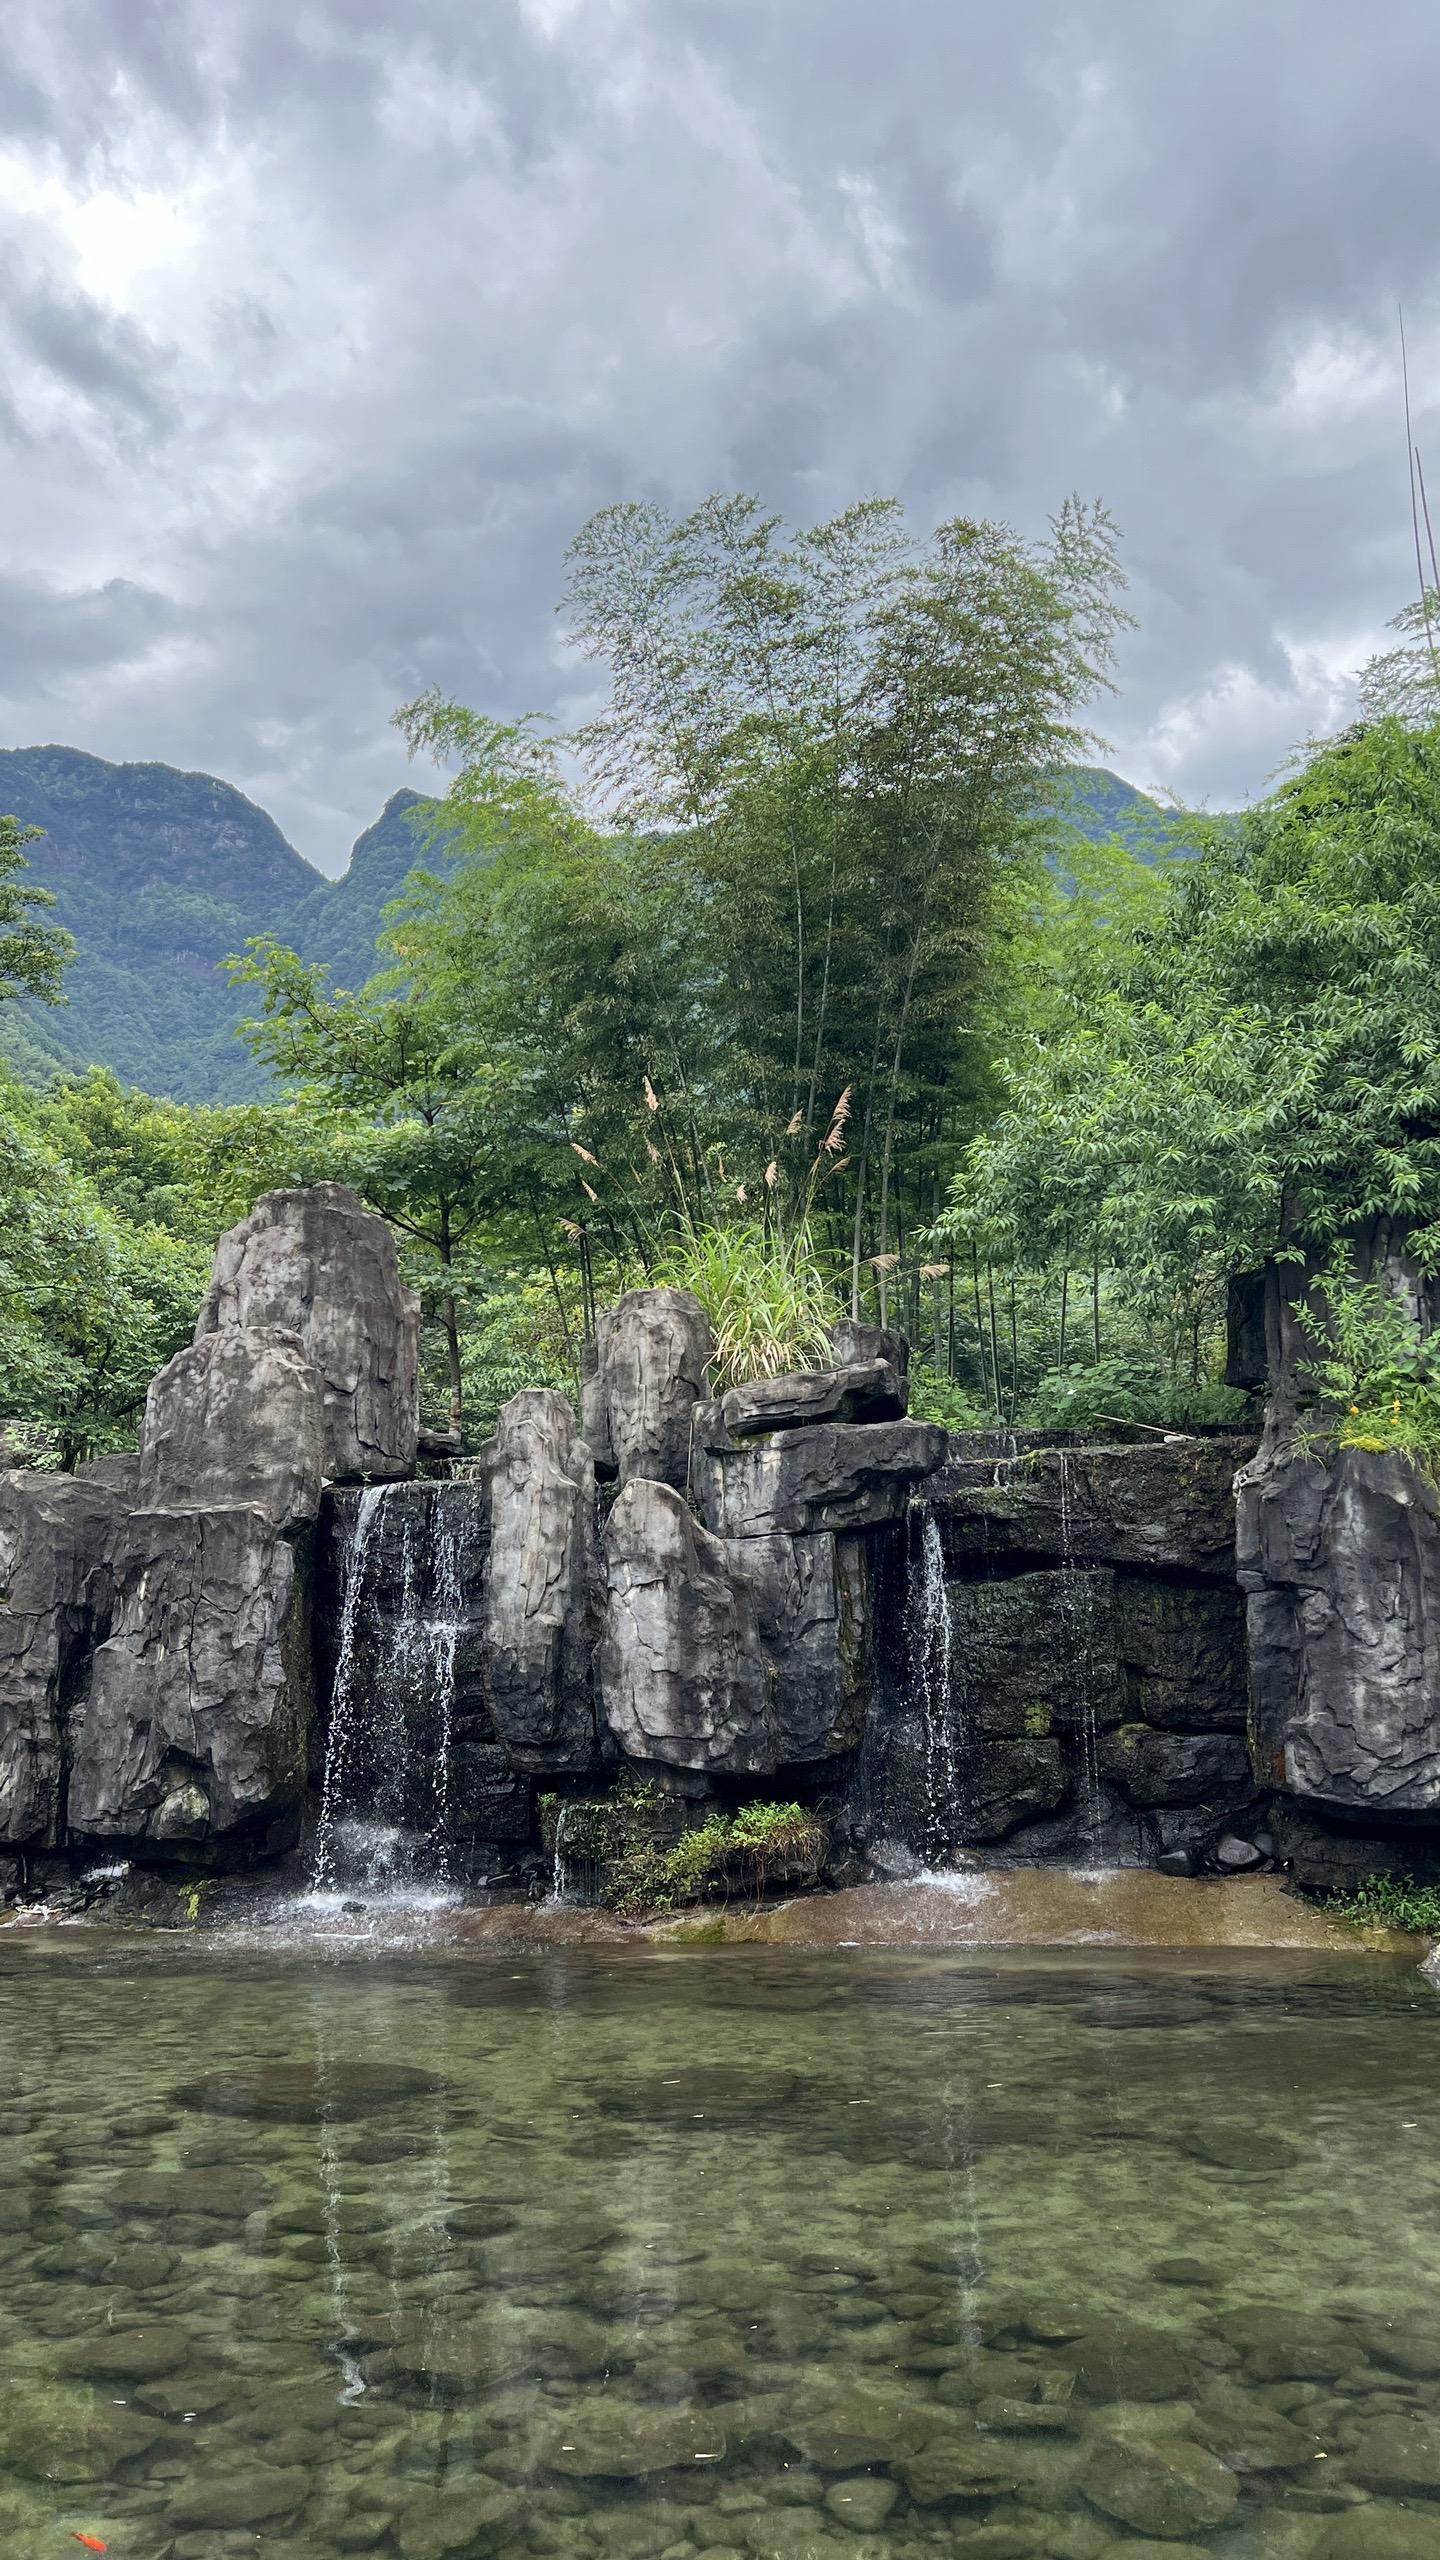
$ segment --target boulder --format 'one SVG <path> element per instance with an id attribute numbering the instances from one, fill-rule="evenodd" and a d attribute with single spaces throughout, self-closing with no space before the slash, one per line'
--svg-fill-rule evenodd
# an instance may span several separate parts
<path id="1" fill-rule="evenodd" d="M 123 1499 L 102 1482 L 26 1469 L 0 1472 L 0 1841 L 9 1846 L 57 1846 L 63 1833 L 68 1732 L 85 1694 L 94 1646 L 108 1631 L 112 1605 L 114 1560 L 126 1517 Z"/>
<path id="2" fill-rule="evenodd" d="M 195 1339 L 236 1328 L 275 1328 L 299 1337 L 322 1382 L 325 1424 L 325 1474 L 333 1480 L 405 1477 L 414 1469 L 418 1429 L 419 1298 L 401 1279 L 394 1234 L 348 1187 L 328 1183 L 264 1194 L 248 1216 L 219 1240 L 209 1289 L 198 1316 Z"/>
<path id="3" fill-rule="evenodd" d="M 69 1792 L 69 1826 L 82 1836 L 209 1856 L 219 1844 L 288 1845 L 305 1784 L 311 1697 L 308 1589 L 295 1548 L 257 1506 L 141 1511 L 132 1516 L 119 1551 L 113 1632 L 97 1651 L 74 1742 Z"/>
<path id="4" fill-rule="evenodd" d="M 869 1561 L 861 1538 L 777 1533 L 772 1537 L 727 1542 L 734 1575 L 748 1584 L 754 1600 L 759 1640 L 771 1680 L 777 1756 L 781 1765 L 807 1763 L 854 1749 L 863 1734 L 870 1695 L 872 1638 Z"/>
<path id="5" fill-rule="evenodd" d="M 325 1411 L 321 1378 L 297 1334 L 272 1327 L 246 1326 L 210 1333 L 175 1355 L 151 1383 L 146 1402 L 135 1502 L 137 1509 L 247 1506 L 261 1510 L 276 1529 L 293 1529 L 313 1521 L 319 1506 L 325 1456 Z"/>
<path id="6" fill-rule="evenodd" d="M 776 1766 L 776 1742 L 751 1587 L 734 1569 L 731 1549 L 697 1522 L 680 1494 L 668 1485 L 634 1477 L 623 1485 L 606 1523 L 605 1544 L 607 1599 L 598 1666 L 602 1714 L 617 1745 L 632 1758 L 704 1771 L 755 1772 Z"/>
<path id="7" fill-rule="evenodd" d="M 930 1493 L 952 1572 L 1041 1559 L 1077 1566 L 1128 1565 L 1156 1572 L 1178 1572 L 1232 1584 L 1235 1552 L 1234 1469 L 1253 1444 L 1247 1441 L 1180 1439 L 1134 1446 L 1041 1449 L 992 1469 L 956 1468 Z M 984 1481 L 956 1480 L 979 1473 Z"/>
<path id="8" fill-rule="evenodd" d="M 698 1299 L 686 1290 L 640 1289 L 626 1293 L 614 1308 L 597 1313 L 595 1341 L 586 1352 L 587 1371 L 582 1390 L 582 1428 L 599 1474 L 626 1482 L 637 1477 L 683 1489 L 687 1481 L 692 1416 L 697 1402 L 706 1395 L 712 1344 L 711 1326 Z"/>
<path id="9" fill-rule="evenodd" d="M 869 1423 L 903 1418 L 907 1400 L 904 1384 L 893 1361 L 873 1360 L 843 1368 L 796 1372 L 759 1380 L 731 1389 L 718 1404 L 725 1432 L 734 1439 L 821 1422 Z"/>
<path id="10" fill-rule="evenodd" d="M 1259 1764 L 1265 1777 L 1311 1804 L 1377 1820 L 1440 1812 L 1440 1496 L 1431 1481 L 1398 1455 L 1355 1451 L 1306 1456 L 1281 1439 L 1242 1470 L 1237 1480 L 1239 1577 L 1247 1597 L 1253 1715 Z"/>
<path id="11" fill-rule="evenodd" d="M 1171 2540 L 1209 2531 L 1228 2520 L 1238 2501 L 1238 2484 L 1232 2471 L 1205 2447 L 1189 2439 L 1158 2440 L 1132 2435 L 1103 2438 L 1093 2450 L 1080 2481 L 1087 2498 L 1103 2513 L 1144 2534 Z"/>
<path id="12" fill-rule="evenodd" d="M 591 1672 L 596 1609 L 595 1498 L 593 1462 L 565 1398 L 551 1389 L 521 1392 L 504 1407 L 484 1455 L 490 1495 L 491 1528 L 485 1623 L 491 1708 L 496 1733 L 516 1766 L 531 1770 L 588 1768 L 594 1758 L 595 1722 Z"/>
<path id="13" fill-rule="evenodd" d="M 855 1366 L 880 1361 L 893 1368 L 903 1385 L 908 1379 L 910 1348 L 907 1338 L 896 1330 L 868 1325 L 847 1317 L 830 1325 L 829 1338 L 840 1366 Z"/>
<path id="14" fill-rule="evenodd" d="M 739 1441 L 726 1431 L 722 1408 L 711 1404 L 697 1413 L 690 1481 L 700 1516 L 715 1533 L 730 1539 L 770 1537 L 779 1532 L 847 1531 L 902 1520 L 913 1488 L 943 1464 L 947 1438 L 940 1426 L 903 1420 L 863 1425 L 830 1423 L 787 1429 L 759 1439 Z"/>

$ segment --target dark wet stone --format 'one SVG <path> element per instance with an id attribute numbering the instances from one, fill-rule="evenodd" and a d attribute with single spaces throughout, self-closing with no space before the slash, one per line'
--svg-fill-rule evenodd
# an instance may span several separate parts
<path id="1" fill-rule="evenodd" d="M 1239 2499 L 1235 2475 L 1205 2447 L 1188 2439 L 1153 2440 L 1130 2437 L 1101 2440 L 1090 2456 L 1080 2481 L 1087 2498 L 1103 2513 L 1141 2532 L 1170 2539 L 1213 2529 L 1226 2521 Z"/>
<path id="2" fill-rule="evenodd" d="M 1248 2306 L 1225 2312 L 1216 2321 L 1220 2336 L 1243 2352 L 1247 2373 L 1258 2383 L 1330 2380 L 1356 2361 L 1356 2342 L 1352 2334 L 1326 2316 L 1264 2306 Z"/>
<path id="3" fill-rule="evenodd" d="M 1227 2170 L 1256 2173 L 1280 2170 L 1297 2166 L 1303 2156 L 1297 2146 L 1280 2137 L 1252 2127 L 1199 2127 L 1182 2137 L 1181 2148 L 1193 2158 Z"/>
<path id="4" fill-rule="evenodd" d="M 175 2091 L 176 2104 L 184 2110 L 284 2123 L 360 2118 L 385 2107 L 440 2093 L 446 2085 L 438 2075 L 408 2065 L 384 2062 L 323 2064 L 318 2062 L 264 2064 L 253 2069 L 213 2072 Z"/>
<path id="5" fill-rule="evenodd" d="M 1348 2470 L 1361 2486 L 1379 2493 L 1440 2492 L 1440 2419 L 1425 2414 L 1405 2415 L 1396 2413 L 1366 2423 L 1349 2449 Z"/>
<path id="6" fill-rule="evenodd" d="M 578 2478 L 638 2479 L 656 2471 L 719 2462 L 727 2450 L 727 2438 L 710 2413 L 690 2411 L 660 2412 L 617 2402 L 610 2406 L 597 2402 L 548 2432 L 536 2452 L 540 2467 Z"/>
<path id="7" fill-rule="evenodd" d="M 990 2397 L 976 2402 L 976 2418 L 982 2427 L 998 2433 L 1044 2435 L 1058 2435 L 1073 2432 L 1077 2422 L 1075 2413 L 1065 2404 L 1047 2404 Z"/>
<path id="8" fill-rule="evenodd" d="M 312 2485 L 309 2472 L 302 2468 L 280 2471 L 253 2464 L 243 2470 L 202 2472 L 177 2487 L 168 2507 L 168 2521 L 177 2528 L 204 2528 L 218 2531 L 261 2524 L 293 2513 L 303 2505 Z"/>
<path id="9" fill-rule="evenodd" d="M 1324 2528 L 1314 2546 L 1309 2560 L 1440 2560 L 1440 2514 L 1414 2512 L 1371 2504 L 1337 2519 Z"/>
<path id="10" fill-rule="evenodd" d="M 1219 2273 L 1213 2266 L 1203 2261 L 1187 2257 L 1173 2257 L 1156 2262 L 1150 2271 L 1156 2281 L 1175 2286 L 1211 2289 L 1217 2288 L 1221 2280 Z"/>
<path id="11" fill-rule="evenodd" d="M 1316 2439 L 1279 2412 L 1260 2404 L 1253 2393 L 1233 2389 L 1208 2394 L 1197 2409 L 1193 2424 L 1197 2439 L 1238 2474 L 1298 2470 L 1312 2462 L 1320 2449 Z"/>
<path id="12" fill-rule="evenodd" d="M 900 2453 L 917 2452 L 936 2431 L 938 2413 L 932 2404 L 880 2391 L 868 2392 L 858 2388 L 817 2397 L 807 2409 L 787 2411 L 784 2432 L 790 2444 L 823 2472 L 848 2472 L 890 2462 Z"/>
<path id="13" fill-rule="evenodd" d="M 97 2381 L 148 2382 L 173 2371 L 193 2353 L 189 2333 L 178 2325 L 156 2324 L 125 2330 L 102 2329 L 74 2344 L 63 2359 L 63 2370 Z"/>
<path id="14" fill-rule="evenodd" d="M 884 2525 L 895 2505 L 899 2494 L 896 2484 L 889 2479 L 860 2475 L 835 2481 L 825 2494 L 825 2504 L 838 2519 L 856 2532 L 875 2532 Z"/>
<path id="15" fill-rule="evenodd" d="M 523 2501 L 517 2492 L 480 2473 L 468 2480 L 462 2490 L 445 2490 L 406 2505 L 400 2515 L 396 2533 L 402 2560 L 447 2560 L 451 2553 L 467 2555 L 493 2546 L 494 2540 L 522 2511 Z"/>
<path id="16" fill-rule="evenodd" d="M 110 2182 L 102 2201 L 116 2212 L 160 2216 L 194 2214 L 207 2219 L 240 2220 L 269 2203 L 273 2190 L 266 2178 L 231 2169 L 184 2172 L 128 2171 Z"/>
<path id="17" fill-rule="evenodd" d="M 911 2498 L 919 2505 L 987 2499 L 1014 2491 L 1018 2478 L 1012 2452 L 975 2432 L 957 2432 L 932 2434 L 918 2452 L 902 2454 L 894 2464 Z"/>
<path id="18" fill-rule="evenodd" d="M 1408 2377 L 1428 2379 L 1440 2376 L 1440 2332 L 1419 2322 L 1412 2323 L 1400 2318 L 1393 2322 L 1367 2321 L 1357 2324 L 1356 2341 L 1374 2362 Z"/>
<path id="19" fill-rule="evenodd" d="M 1091 2402 L 1124 2401 L 1154 2402 L 1184 2398 L 1195 2383 L 1195 2363 L 1165 2332 L 1115 2320 L 1094 2323 L 1081 2337 L 1055 2347 L 1056 2360 L 1075 2373 L 1078 2396 Z"/>

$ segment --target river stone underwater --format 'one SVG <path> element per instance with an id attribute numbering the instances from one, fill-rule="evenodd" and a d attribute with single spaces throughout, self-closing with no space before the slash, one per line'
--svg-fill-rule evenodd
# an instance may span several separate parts
<path id="1" fill-rule="evenodd" d="M 0 2284 L 0 2549 L 8 2560 L 55 2560 L 85 2533 L 123 2560 L 530 2554 L 577 2560 L 1094 2560 L 1189 2554 L 1405 2560 L 1440 2552 L 1440 2182 L 1434 2118 L 1440 2003 L 1407 1962 L 1308 1955 L 960 1954 L 450 1950 L 279 1958 L 208 1942 L 101 1943 L 74 1933 L 0 1939 Z"/>

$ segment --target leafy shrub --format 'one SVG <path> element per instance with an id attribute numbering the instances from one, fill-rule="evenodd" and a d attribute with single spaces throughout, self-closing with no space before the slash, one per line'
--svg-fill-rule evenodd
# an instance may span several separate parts
<path id="1" fill-rule="evenodd" d="M 1333 1896 L 1326 1907 L 1357 1926 L 1381 1926 L 1440 1938 L 1440 1886 L 1418 1884 L 1412 1876 L 1398 1878 L 1370 1875 L 1355 1890 Z"/>
<path id="2" fill-rule="evenodd" d="M 982 1430 L 991 1418 L 980 1400 L 964 1386 L 924 1363 L 912 1364 L 909 1379 L 909 1411 L 912 1418 L 937 1423 L 952 1431 Z"/>
<path id="3" fill-rule="evenodd" d="M 1213 1381 L 1195 1385 L 1173 1379 L 1163 1368 L 1142 1358 L 1116 1354 L 1088 1364 L 1069 1364 L 1044 1374 L 1022 1410 L 1019 1420 L 1028 1427 L 1086 1430 L 1114 1422 L 1178 1429 L 1241 1422 L 1247 1411 L 1246 1398 L 1237 1390 Z"/>
<path id="4" fill-rule="evenodd" d="M 1425 1336 L 1409 1306 L 1381 1278 L 1357 1282 L 1337 1262 L 1317 1285 L 1327 1320 L 1328 1339 L 1303 1372 L 1332 1417 L 1324 1437 L 1337 1447 L 1399 1454 L 1433 1474 L 1440 1472 L 1440 1365 L 1435 1344 Z"/>

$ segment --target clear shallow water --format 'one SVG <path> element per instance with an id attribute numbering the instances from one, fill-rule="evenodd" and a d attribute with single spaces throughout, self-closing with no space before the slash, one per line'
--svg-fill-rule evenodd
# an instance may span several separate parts
<path id="1" fill-rule="evenodd" d="M 118 2560 L 535 2555 L 613 2560 L 1026 2560 L 1143 2559 L 1156 2532 L 1171 2552 L 1394 2560 L 1440 2551 L 1440 2002 L 1406 1963 L 1289 1956 L 799 1954 L 770 1948 L 635 1954 L 425 1949 L 399 1956 L 95 1943 L 39 1933 L 0 1940 L 0 2549 L 8 2560 L 53 2560 L 92 2532 Z"/>

